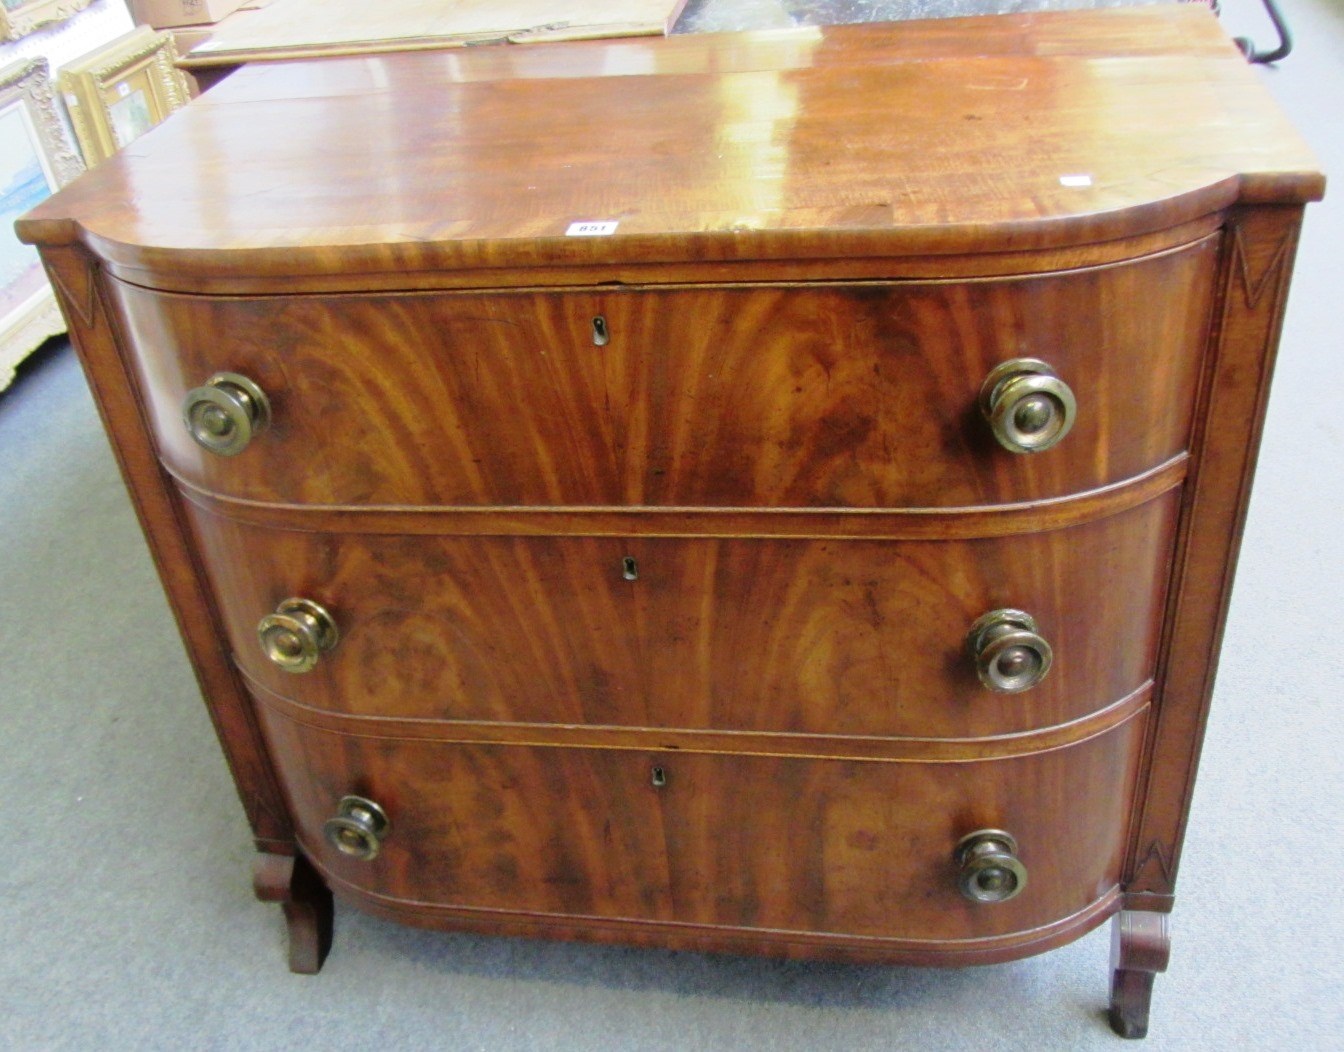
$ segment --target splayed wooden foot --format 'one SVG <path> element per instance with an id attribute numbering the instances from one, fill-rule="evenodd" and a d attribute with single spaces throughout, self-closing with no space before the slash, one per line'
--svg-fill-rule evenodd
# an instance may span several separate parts
<path id="1" fill-rule="evenodd" d="M 333 928 L 333 905 L 331 892 L 302 853 L 291 856 L 263 853 L 257 859 L 254 869 L 254 890 L 259 900 L 280 903 L 287 923 L 289 939 L 289 967 L 294 973 L 315 974 L 320 970 L 331 947 Z"/>

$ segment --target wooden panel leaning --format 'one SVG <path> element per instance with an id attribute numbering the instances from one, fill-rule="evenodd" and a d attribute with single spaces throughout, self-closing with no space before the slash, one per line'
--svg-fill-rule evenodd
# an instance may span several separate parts
<path id="1" fill-rule="evenodd" d="M 1115 917 L 1111 1022 L 1126 1037 L 1146 1032 L 1154 974 L 1166 968 L 1175 880 L 1302 208 L 1325 190 L 1315 163 L 1207 12 L 1172 6 L 650 41 L 538 45 L 510 64 L 488 49 L 247 68 L 19 221 L 52 277 L 257 839 L 256 894 L 285 907 L 294 970 L 317 971 L 331 942 L 331 894 L 404 923 L 479 931 L 806 957 L 931 964 L 1008 960 L 1055 947 Z"/>

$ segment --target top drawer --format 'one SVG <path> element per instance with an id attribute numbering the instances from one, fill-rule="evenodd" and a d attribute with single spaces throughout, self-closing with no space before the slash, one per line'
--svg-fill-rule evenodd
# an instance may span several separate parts
<path id="1" fill-rule="evenodd" d="M 1017 502 L 1082 491 L 1134 476 L 1178 454 L 1186 445 L 1212 295 L 1216 237 L 1126 264 L 1029 277 L 946 282 L 609 288 L 590 290 L 215 298 L 181 296 L 116 286 L 163 460 L 188 483 L 227 496 L 284 503 L 484 506 L 925 507 Z M 1017 357 L 1047 361 L 1076 396 L 1076 424 L 1056 447 L 1031 455 L 1000 446 L 978 407 L 983 384 L 994 366 Z M 194 442 L 182 420 L 187 393 L 222 371 L 253 379 L 269 401 L 269 425 L 238 455 L 218 456 Z"/>

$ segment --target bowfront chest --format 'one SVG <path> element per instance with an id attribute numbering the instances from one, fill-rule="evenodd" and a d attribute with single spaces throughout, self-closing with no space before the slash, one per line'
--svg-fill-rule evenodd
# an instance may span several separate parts
<path id="1" fill-rule="evenodd" d="M 803 957 L 945 965 L 1009 960 L 1055 947 L 1114 917 L 1112 1021 L 1122 1034 L 1143 1034 L 1153 976 L 1167 963 L 1167 917 L 1301 212 L 1324 180 L 1210 16 L 1182 7 L 398 55 L 249 67 L 21 221 L 21 235 L 41 246 L 257 838 L 256 893 L 285 906 L 295 970 L 317 971 L 331 941 L 331 894 L 391 919 L 446 928 Z"/>

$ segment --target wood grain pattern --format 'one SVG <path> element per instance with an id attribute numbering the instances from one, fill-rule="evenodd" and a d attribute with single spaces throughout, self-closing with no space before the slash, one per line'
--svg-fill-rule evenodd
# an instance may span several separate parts
<path id="1" fill-rule="evenodd" d="M 263 708 L 267 730 L 276 750 L 290 757 L 286 784 L 306 851 L 339 880 L 390 901 L 585 917 L 644 919 L 759 929 L 764 938 L 804 932 L 931 940 L 973 939 L 1030 931 L 1081 911 L 1108 893 L 1117 883 L 1124 845 L 1124 801 L 1130 800 L 1144 721 L 1142 714 L 1090 741 L 1038 755 L 957 765 L 956 774 L 940 764 L 870 763 L 480 745 L 451 747 L 346 736 L 298 727 Z M 962 834 L 984 827 L 1014 829 L 1030 879 L 1026 891 L 1010 902 L 987 906 L 968 903 L 957 890 L 953 849 Z M 327 845 L 320 830 L 341 796 L 352 792 L 379 801 L 392 821 L 378 858 L 367 864 L 341 856 Z M 655 789 L 649 773 L 662 766 L 667 785 Z"/>
<path id="2" fill-rule="evenodd" d="M 249 279 L 340 274 L 346 288 L 363 288 L 366 275 L 480 268 L 501 271 L 552 265 L 827 259 L 1001 252 L 1106 241 L 1179 225 L 1244 201 L 1315 199 L 1324 191 L 1316 163 L 1208 13 L 1163 4 L 1137 14 L 1078 21 L 1070 13 L 1040 14 L 1014 23 L 1025 41 L 982 55 L 974 32 L 956 46 L 944 24 L 904 23 L 890 36 L 941 42 L 875 62 L 849 56 L 874 31 L 840 27 L 800 31 L 794 55 L 781 62 L 778 36 L 705 37 L 672 46 L 675 68 L 663 73 L 655 59 L 633 76 L 628 42 L 543 45 L 567 75 L 512 79 L 494 55 L 421 53 L 343 60 L 356 91 L 298 90 L 294 71 L 250 81 L 234 100 L 227 84 L 165 124 L 20 224 L 22 237 L 50 243 L 81 240 L 142 285 L 186 290 L 209 273 Z M 612 237 L 566 237 L 570 223 L 618 220 Z M 1174 42 L 1134 50 L 1138 36 Z M 703 73 L 684 70 L 699 47 Z M 715 67 L 724 51 L 738 54 L 723 71 Z M 190 156 L 193 177 L 182 180 L 181 158 Z M 458 71 L 480 62 L 482 79 Z M 1086 175 L 1086 186 L 1060 181 L 1070 175 Z"/>
<path id="3" fill-rule="evenodd" d="M 1217 241 L 1212 239 L 1135 263 L 1028 279 L 891 285 L 719 287 L 588 292 L 241 299 L 164 296 L 121 285 L 121 304 L 139 356 L 163 454 L 174 471 L 197 486 L 249 500 L 328 504 L 575 505 L 866 507 L 953 506 L 1047 498 L 1120 481 L 1152 468 L 1186 448 L 1203 331 L 1207 328 Z M 1021 356 L 1047 359 L 1073 389 L 1080 405 L 1075 430 L 1053 450 L 1027 457 L 1000 449 L 976 407 L 980 388 L 994 364 Z M 220 458 L 197 447 L 181 423 L 183 395 L 220 370 L 245 374 L 272 399 L 274 424 L 238 457 Z M 593 318 L 604 318 L 610 342 L 594 345 Z"/>
<path id="4" fill-rule="evenodd" d="M 888 736 L 975 737 L 1048 727 L 1088 714 L 1135 691 L 1152 676 L 1179 496 L 1178 490 L 1122 515 L 1057 532 L 979 541 L 856 542 L 623 538 L 456 538 L 332 535 L 250 529 L 192 510 L 197 543 L 212 554 L 211 574 L 237 662 L 272 691 L 336 712 L 418 718 L 729 729 Z M 966 634 L 979 615 L 1007 606 L 1031 612 L 1055 651 L 1055 666 L 1042 684 L 1019 695 L 997 695 L 981 686 L 965 647 Z M 285 673 L 266 660 L 256 640 L 256 622 L 289 594 L 315 599 L 338 619 L 342 642 L 308 674 Z M 635 558 L 638 580 L 623 579 L 625 557 Z"/>

